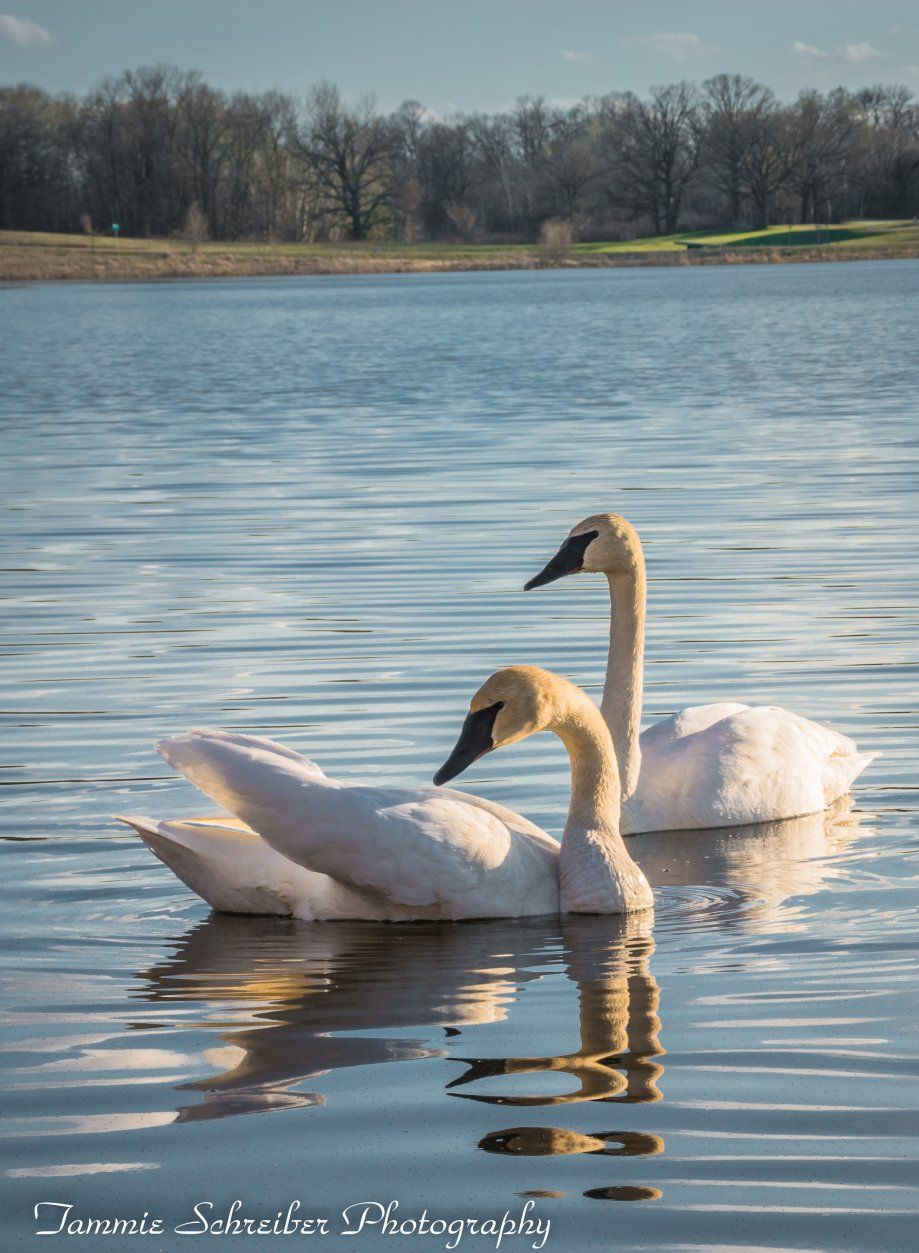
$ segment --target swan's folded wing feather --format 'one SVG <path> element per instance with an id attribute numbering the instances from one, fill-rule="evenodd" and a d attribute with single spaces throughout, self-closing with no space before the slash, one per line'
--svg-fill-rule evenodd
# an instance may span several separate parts
<path id="1" fill-rule="evenodd" d="M 318 764 L 285 745 L 266 737 L 256 736 L 238 732 L 231 732 L 219 729 L 193 728 L 187 734 L 193 736 L 200 735 L 224 743 L 258 751 L 266 751 L 277 757 L 285 758 L 297 764 L 309 773 L 323 777 L 324 773 Z"/>
<path id="2" fill-rule="evenodd" d="M 853 741 L 827 727 L 780 708 L 723 705 L 687 709 L 651 728 L 641 737 L 642 765 L 637 792 L 629 804 L 635 820 L 632 830 L 678 829 L 769 821 L 818 812 L 842 797 L 871 757 L 858 751 Z M 719 709 L 725 711 L 723 717 L 711 717 Z"/>
<path id="3" fill-rule="evenodd" d="M 761 812 L 768 818 L 784 818 L 818 812 L 845 795 L 854 779 L 871 758 L 859 752 L 853 740 L 823 725 L 782 708 L 759 705 L 737 714 L 710 728 L 720 754 L 726 807 L 744 812 Z"/>
<path id="4" fill-rule="evenodd" d="M 513 835 L 524 837 L 551 855 L 558 855 L 560 847 L 558 841 L 525 817 L 496 802 L 457 789 L 439 788 L 439 792 L 472 805 L 499 819 Z"/>
<path id="5" fill-rule="evenodd" d="M 553 853 L 533 837 L 515 841 L 507 824 L 491 812 L 471 803 L 460 794 L 434 788 L 417 789 L 348 785 L 321 776 L 289 756 L 278 754 L 262 743 L 240 743 L 218 733 L 194 732 L 169 738 L 157 746 L 167 762 L 259 834 L 276 850 L 299 864 L 343 882 L 378 892 L 396 904 L 415 907 L 441 905 L 458 917 L 477 907 L 488 913 L 492 892 L 497 903 L 518 891 L 522 896 Z"/>
<path id="6" fill-rule="evenodd" d="M 487 888 L 493 873 L 507 864 L 511 850 L 511 834 L 506 825 L 493 816 L 469 804 L 427 789 L 393 794 L 391 790 L 365 798 L 362 789 L 346 789 L 347 798 L 363 804 L 367 798 L 373 807 L 368 828 L 373 833 L 342 841 L 337 823 L 329 856 L 350 880 L 381 891 L 391 900 L 404 905 L 428 905 L 467 902 Z"/>

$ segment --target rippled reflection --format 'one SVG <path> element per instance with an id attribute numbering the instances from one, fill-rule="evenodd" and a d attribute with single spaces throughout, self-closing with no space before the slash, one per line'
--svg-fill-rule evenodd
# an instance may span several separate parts
<path id="1" fill-rule="evenodd" d="M 800 925 L 800 916 L 783 910 L 786 900 L 806 897 L 825 889 L 835 878 L 845 873 L 844 852 L 863 832 L 859 815 L 853 812 L 851 798 L 845 798 L 831 811 L 776 822 L 721 829 L 635 835 L 628 839 L 629 852 L 641 866 L 662 902 L 657 911 L 657 929 L 669 927 L 671 918 L 682 931 L 688 926 L 710 927 L 727 925 L 751 934 L 791 930 Z M 694 889 L 687 895 L 679 890 L 684 888 Z"/>
<path id="2" fill-rule="evenodd" d="M 589 1189 L 582 1194 L 586 1197 L 594 1199 L 622 1201 L 640 1201 L 660 1199 L 663 1194 L 661 1190 L 650 1186 L 621 1185 Z"/>
<path id="3" fill-rule="evenodd" d="M 665 1146 L 662 1138 L 653 1134 L 631 1131 L 616 1131 L 587 1134 L 556 1127 L 535 1126 L 531 1127 L 515 1127 L 491 1133 L 479 1141 L 479 1147 L 489 1152 L 512 1156 L 551 1156 L 581 1154 L 602 1154 L 606 1156 L 653 1156 L 663 1152 Z"/>
<path id="4" fill-rule="evenodd" d="M 173 958 L 143 974 L 142 996 L 156 1004 L 186 1001 L 204 1003 L 211 1012 L 248 1010 L 249 1025 L 221 1034 L 228 1064 L 220 1075 L 183 1085 L 183 1089 L 204 1092 L 204 1104 L 182 1107 L 181 1118 L 188 1120 L 322 1103 L 321 1092 L 291 1092 L 296 1085 L 332 1070 L 388 1062 L 443 1057 L 448 1053 L 428 1040 L 385 1035 L 386 1030 L 438 1026 L 453 1034 L 464 1026 L 502 1020 L 517 989 L 530 978 L 524 963 L 533 960 L 532 942 L 540 933 L 527 923 L 413 924 L 404 927 L 342 922 L 317 926 L 215 915 L 189 932 Z"/>
<path id="5" fill-rule="evenodd" d="M 375 925 L 342 923 L 319 927 L 216 916 L 189 932 L 172 959 L 142 974 L 142 997 L 159 1005 L 190 1000 L 207 1006 L 210 1013 L 246 1014 L 248 1024 L 221 1034 L 222 1048 L 207 1055 L 226 1066 L 219 1075 L 182 1085 L 182 1089 L 204 1092 L 204 1104 L 181 1107 L 180 1117 L 189 1120 L 322 1103 L 322 1093 L 290 1090 L 330 1070 L 395 1061 L 448 1056 L 448 1051 L 426 1040 L 386 1035 L 387 1030 L 438 1025 L 454 1036 L 465 1026 L 503 1020 L 523 985 L 541 976 L 530 969 L 554 931 L 529 920 L 507 923 Z M 577 990 L 580 1048 L 557 1057 L 462 1058 L 466 1071 L 447 1084 L 454 1094 L 493 1104 L 548 1105 L 616 1098 L 638 1102 L 660 1100 L 659 991 L 648 966 L 653 947 L 648 920 L 634 919 L 565 918 L 553 946 L 561 948 L 562 968 Z M 457 1091 L 487 1076 L 534 1074 L 553 1070 L 573 1079 L 577 1091 L 561 1096 L 509 1096 Z"/>
<path id="6" fill-rule="evenodd" d="M 589 1101 L 621 1099 L 632 1102 L 648 1102 L 662 1099 L 657 1083 L 664 1069 L 657 1059 L 665 1053 L 659 1042 L 659 990 L 648 966 L 654 948 L 650 920 L 638 914 L 624 921 L 604 919 L 564 917 L 561 926 L 566 974 L 577 988 L 579 1047 L 573 1052 L 548 1057 L 466 1058 L 467 1070 L 450 1085 L 456 1095 L 494 1105 L 550 1106 Z M 469 1092 L 455 1092 L 457 1088 L 499 1076 L 543 1075 L 562 1074 L 574 1081 L 573 1091 L 548 1095 Z"/>

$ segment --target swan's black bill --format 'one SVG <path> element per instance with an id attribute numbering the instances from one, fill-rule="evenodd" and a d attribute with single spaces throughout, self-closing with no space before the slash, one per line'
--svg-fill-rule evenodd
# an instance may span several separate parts
<path id="1" fill-rule="evenodd" d="M 540 573 L 526 583 L 523 590 L 528 591 L 552 582 L 570 574 L 578 572 L 582 569 L 584 556 L 589 543 L 600 533 L 595 530 L 569 537 Z"/>
<path id="2" fill-rule="evenodd" d="M 456 745 L 447 760 L 434 776 L 433 782 L 439 786 L 453 779 L 486 753 L 494 749 L 494 744 L 492 736 L 495 720 L 504 703 L 500 701 L 488 707 L 471 713 L 466 717 Z"/>

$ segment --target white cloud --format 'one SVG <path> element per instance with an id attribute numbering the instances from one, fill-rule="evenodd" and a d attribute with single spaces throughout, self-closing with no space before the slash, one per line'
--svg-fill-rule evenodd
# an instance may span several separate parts
<path id="1" fill-rule="evenodd" d="M 867 41 L 863 41 L 846 44 L 834 51 L 796 40 L 792 46 L 793 52 L 806 61 L 823 61 L 861 63 L 883 58 L 886 54 Z"/>
<path id="2" fill-rule="evenodd" d="M 856 63 L 883 58 L 885 54 L 868 41 L 847 44 L 841 49 L 840 56 L 842 60 Z"/>
<path id="3" fill-rule="evenodd" d="M 51 38 L 50 33 L 43 27 L 26 18 L 19 17 L 9 14 L 0 14 L 0 35 L 20 45 L 43 44 L 49 43 Z"/>
<path id="4" fill-rule="evenodd" d="M 703 46 L 700 38 L 696 33 L 680 32 L 662 32 L 645 36 L 638 41 L 653 50 L 677 60 L 684 60 L 690 55 L 701 51 Z"/>
<path id="5" fill-rule="evenodd" d="M 792 46 L 794 52 L 801 57 L 808 60 L 817 60 L 828 59 L 830 54 L 818 47 L 796 40 Z"/>
<path id="6" fill-rule="evenodd" d="M 584 62 L 589 60 L 588 54 L 568 49 L 564 49 L 561 54 L 564 59 L 569 62 Z"/>

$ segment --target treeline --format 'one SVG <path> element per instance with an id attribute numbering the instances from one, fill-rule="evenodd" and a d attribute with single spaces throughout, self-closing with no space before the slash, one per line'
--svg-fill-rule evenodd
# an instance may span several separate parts
<path id="1" fill-rule="evenodd" d="M 506 113 L 435 117 L 415 101 L 383 116 L 369 99 L 349 105 L 331 84 L 312 89 L 304 102 L 279 92 L 227 94 L 206 84 L 200 74 L 158 65 L 109 78 L 84 97 L 53 95 L 29 84 L 0 88 L 0 228 L 58 231 L 106 230 L 116 221 L 124 234 L 156 237 L 191 231 L 197 238 L 308 241 L 376 238 L 421 241 L 533 240 L 548 222 L 563 221 L 581 239 L 614 239 L 693 228 L 763 226 L 776 222 L 830 222 L 852 217 L 914 217 L 919 211 L 919 106 L 907 87 L 881 85 L 860 90 L 804 91 L 793 103 L 781 103 L 769 88 L 741 75 L 719 75 L 697 86 L 685 82 L 652 89 L 646 98 L 618 92 L 563 107 L 527 97 Z"/>

